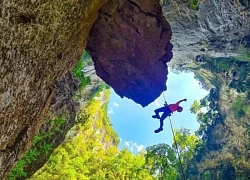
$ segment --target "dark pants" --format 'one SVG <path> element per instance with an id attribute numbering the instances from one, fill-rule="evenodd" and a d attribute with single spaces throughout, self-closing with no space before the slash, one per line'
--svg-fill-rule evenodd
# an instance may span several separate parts
<path id="1" fill-rule="evenodd" d="M 163 122 L 166 117 L 171 115 L 172 111 L 171 113 L 171 110 L 166 106 L 159 108 L 155 110 L 154 111 L 157 116 L 159 116 L 159 113 L 162 112 L 163 112 L 162 116 L 160 118 L 160 128 L 163 128 Z"/>

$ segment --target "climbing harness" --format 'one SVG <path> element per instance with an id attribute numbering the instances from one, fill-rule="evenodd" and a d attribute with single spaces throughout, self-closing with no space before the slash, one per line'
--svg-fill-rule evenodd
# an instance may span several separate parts
<path id="1" fill-rule="evenodd" d="M 175 137 L 172 125 L 170 116 L 169 115 L 169 120 L 172 132 L 175 144 L 177 153 L 178 155 L 178 157 L 180 164 L 182 175 L 184 180 L 186 180 L 186 178 L 184 172 L 182 163 L 180 157 L 179 151 Z"/>

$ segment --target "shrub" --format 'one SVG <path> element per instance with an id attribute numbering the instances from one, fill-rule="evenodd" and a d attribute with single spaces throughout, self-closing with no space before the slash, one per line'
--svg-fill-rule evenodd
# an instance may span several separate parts
<path id="1" fill-rule="evenodd" d="M 79 60 L 73 70 L 73 76 L 78 79 L 80 83 L 79 86 L 79 91 L 81 91 L 84 87 L 90 83 L 90 79 L 89 77 L 85 77 L 84 72 L 82 71 L 84 67 L 84 59 L 87 55 L 85 54 L 87 54 L 84 50 L 84 52 L 81 59 Z"/>
<path id="2" fill-rule="evenodd" d="M 232 105 L 232 109 L 234 113 L 235 117 L 236 119 L 237 117 L 237 119 L 242 117 L 245 116 L 247 110 L 247 106 L 245 101 L 243 97 L 239 96 L 238 95 Z"/>
<path id="3" fill-rule="evenodd" d="M 65 117 L 57 117 L 53 119 L 45 119 L 44 122 L 51 125 L 53 131 L 47 132 L 39 132 L 34 138 L 32 142 L 32 146 L 31 148 L 22 159 L 18 161 L 16 165 L 11 171 L 9 176 L 9 180 L 22 179 L 27 176 L 27 172 L 25 172 L 25 168 L 27 165 L 32 163 L 38 160 L 40 156 L 45 155 L 47 158 L 53 150 L 54 148 L 52 144 L 46 142 L 57 132 L 61 132 L 61 128 L 62 126 L 66 121 Z"/>
<path id="4" fill-rule="evenodd" d="M 190 9 L 197 10 L 198 10 L 199 6 L 199 0 L 189 0 L 190 5 Z"/>

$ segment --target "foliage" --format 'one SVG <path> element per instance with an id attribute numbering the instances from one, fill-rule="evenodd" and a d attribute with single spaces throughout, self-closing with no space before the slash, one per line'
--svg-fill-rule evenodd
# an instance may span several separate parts
<path id="1" fill-rule="evenodd" d="M 84 124 L 78 124 L 78 135 L 69 141 L 65 142 L 56 149 L 50 157 L 47 163 L 37 172 L 30 178 L 33 179 L 84 179 L 108 179 L 112 180 L 121 179 L 148 179 L 167 179 L 171 180 L 181 179 L 180 168 L 180 163 L 176 155 L 175 148 L 165 144 L 160 144 L 148 147 L 146 152 L 144 153 L 134 155 L 126 149 L 119 151 L 117 147 L 119 139 L 117 135 L 112 128 L 107 115 L 107 104 L 101 104 L 99 99 L 104 99 L 109 97 L 109 92 L 105 89 L 104 97 L 92 99 L 85 109 L 80 112 L 78 116 L 83 116 Z M 186 168 L 186 162 L 192 157 L 192 153 L 191 153 L 198 142 L 198 138 L 190 134 L 189 130 L 184 129 L 175 131 L 178 148 L 180 149 L 182 162 Z"/>
<path id="2" fill-rule="evenodd" d="M 85 77 L 84 72 L 82 71 L 84 67 L 84 59 L 88 57 L 89 56 L 86 51 L 84 51 L 82 56 L 80 60 L 77 63 L 73 70 L 73 76 L 78 79 L 80 83 L 79 86 L 79 91 L 82 91 L 84 87 L 90 83 L 90 79 L 89 77 Z"/>
<path id="3" fill-rule="evenodd" d="M 119 139 L 117 135 L 114 131 L 109 121 L 107 114 L 107 100 L 111 94 L 108 90 L 104 90 L 101 97 L 92 99 L 88 105 L 84 109 L 80 111 L 77 118 L 80 123 L 77 126 L 77 136 L 65 142 L 55 149 L 46 164 L 30 178 L 38 180 L 49 179 L 70 179 L 74 180 L 79 179 L 107 179 L 114 180 L 119 179 L 123 180 L 128 179 L 144 180 L 165 179 L 174 180 L 182 178 L 180 168 L 180 163 L 177 157 L 175 148 L 165 144 L 160 144 L 148 147 L 146 152 L 134 155 L 126 149 L 119 151 L 117 147 L 119 143 Z M 26 159 L 21 160 L 11 174 L 10 178 L 15 179 L 19 177 L 23 178 L 27 174 L 23 170 L 26 164 L 37 160 L 40 154 L 48 155 L 53 148 L 50 144 L 46 144 L 46 139 L 51 138 L 53 133 L 40 133 L 33 139 L 32 148 L 25 157 Z M 190 134 L 189 130 L 185 129 L 175 130 L 176 139 L 180 153 L 180 157 L 184 168 L 187 168 L 187 163 L 193 156 L 192 152 L 199 141 L 195 135 Z M 46 119 L 45 121 L 50 123 L 55 131 L 59 131 L 65 120 L 57 118 L 53 120 Z"/>
<path id="4" fill-rule="evenodd" d="M 212 72 L 214 77 L 208 80 L 212 83 L 211 84 L 218 88 L 220 87 L 221 83 L 225 83 L 223 81 L 227 80 L 229 80 L 232 76 L 232 80 L 230 82 L 229 87 L 232 88 L 236 89 L 238 93 L 245 92 L 249 89 L 250 85 L 250 78 L 249 73 L 245 73 L 250 71 L 250 64 L 249 60 L 248 62 L 239 57 L 238 58 L 230 57 L 220 57 L 216 58 L 208 57 L 203 57 L 205 58 L 205 62 L 203 62 L 200 66 L 200 68 L 205 69 L 207 69 Z M 200 74 L 196 72 L 195 74 L 197 79 L 201 81 L 203 85 L 205 81 L 204 78 Z M 222 82 L 218 77 L 223 77 L 223 80 Z M 196 71 L 197 69 L 198 68 L 194 69 Z"/>
<path id="5" fill-rule="evenodd" d="M 193 104 L 192 104 L 190 109 L 191 113 L 198 114 L 199 113 L 201 109 L 199 101 L 195 100 Z"/>
<path id="6" fill-rule="evenodd" d="M 217 121 L 221 121 L 222 119 L 222 117 L 218 110 L 218 104 L 217 102 L 219 98 L 218 91 L 218 90 L 214 88 L 210 90 L 209 94 L 198 102 L 196 99 L 193 105 L 192 104 L 190 109 L 192 113 L 195 113 L 197 118 L 197 122 L 200 124 L 199 128 L 196 132 L 196 135 L 205 139 L 207 138 L 207 130 Z M 205 107 L 208 109 L 207 112 L 202 112 L 199 110 L 203 107 Z"/>
<path id="7" fill-rule="evenodd" d="M 150 171 L 151 174 L 159 179 L 163 179 L 176 180 L 179 175 L 179 174 L 177 166 L 177 159 L 174 151 L 169 145 L 165 144 L 159 144 L 155 145 L 147 147 L 145 156 L 146 160 L 146 166 Z"/>
<path id="8" fill-rule="evenodd" d="M 193 134 L 190 133 L 190 130 L 184 128 L 179 130 L 174 129 L 175 138 L 179 152 L 180 156 L 181 164 L 177 155 L 177 151 L 173 138 L 173 142 L 172 147 L 166 144 L 159 144 L 147 147 L 145 156 L 146 160 L 146 168 L 149 169 L 151 174 L 158 179 L 166 179 L 171 180 L 182 179 L 184 178 L 181 169 L 181 165 L 184 169 L 184 173 L 186 170 L 188 162 L 193 158 L 194 152 L 196 148 L 201 142 L 198 138 L 198 137 Z M 185 173 L 184 176 L 186 176 Z"/>
<path id="9" fill-rule="evenodd" d="M 39 157 L 43 155 L 47 156 L 51 153 L 54 148 L 53 148 L 52 144 L 46 142 L 56 133 L 54 132 L 61 132 L 60 128 L 65 122 L 66 121 L 64 117 L 57 117 L 51 120 L 47 119 L 45 119 L 46 122 L 50 124 L 52 130 L 53 129 L 55 130 L 52 132 L 48 132 L 38 133 L 34 138 L 32 142 L 32 146 L 31 148 L 22 159 L 18 161 L 16 165 L 12 170 L 10 173 L 9 178 L 9 180 L 20 178 L 23 178 L 27 176 L 27 172 L 25 170 L 25 166 L 34 162 L 35 161 L 37 161 Z"/>
<path id="10" fill-rule="evenodd" d="M 14 180 L 19 177 L 26 177 L 27 173 L 24 171 L 24 167 L 26 163 L 26 161 L 24 160 L 19 160 L 16 165 L 14 169 L 13 168 L 9 176 L 9 180 Z"/>
<path id="11" fill-rule="evenodd" d="M 80 110 L 77 114 L 76 120 L 75 118 L 76 123 L 83 125 L 86 123 L 89 117 L 89 115 L 87 111 L 83 109 L 84 110 Z"/>
<path id="12" fill-rule="evenodd" d="M 244 54 L 243 54 L 237 57 L 240 59 L 244 61 L 246 61 L 250 62 L 250 53 L 248 52 Z"/>
<path id="13" fill-rule="evenodd" d="M 196 135 L 192 134 L 191 134 L 189 129 L 181 128 L 183 129 L 177 130 L 175 129 L 174 131 L 175 135 L 175 139 L 179 149 L 181 153 L 181 156 L 184 162 L 185 161 L 191 160 L 194 154 L 194 151 L 197 145 L 198 145 L 202 142 L 201 141 Z M 175 147 L 175 145 L 173 141 L 172 147 Z"/>
<path id="14" fill-rule="evenodd" d="M 98 86 L 94 89 L 89 97 L 89 99 L 91 99 L 98 95 L 98 94 L 104 90 L 107 90 L 111 88 L 106 84 L 103 84 L 105 85 Z"/>
<path id="15" fill-rule="evenodd" d="M 66 119 L 64 118 L 55 118 L 52 122 L 54 127 L 56 128 L 54 128 L 56 132 L 62 132 L 60 129 L 63 124 L 65 124 Z"/>
<path id="16" fill-rule="evenodd" d="M 233 71 L 233 75 L 234 77 L 230 84 L 229 85 L 230 88 L 234 88 L 235 89 L 240 93 L 248 91 L 248 90 L 250 87 L 250 78 L 249 73 L 245 73 L 250 71 L 250 63 L 244 62 L 237 62 L 235 70 Z"/>
<path id="17" fill-rule="evenodd" d="M 197 80 L 203 89 L 209 90 L 209 89 L 206 83 L 206 79 L 199 73 L 197 73 L 198 71 L 197 70 L 199 69 L 195 68 L 191 68 L 194 73 L 195 76 L 194 77 L 195 80 Z"/>
<path id="18" fill-rule="evenodd" d="M 194 10 L 198 10 L 199 6 L 200 0 L 189 0 L 190 8 Z"/>
<path id="19" fill-rule="evenodd" d="M 249 92 L 250 84 L 250 77 L 248 72 L 250 71 L 250 63 L 245 59 L 239 58 L 215 58 L 207 57 L 204 61 L 200 62 L 196 70 L 200 72 L 204 72 L 204 74 L 200 73 L 205 80 L 203 82 L 208 82 L 215 86 L 214 90 L 210 91 L 209 95 L 200 101 L 200 107 L 207 107 L 207 112 L 197 112 L 197 121 L 199 122 L 200 126 L 196 133 L 202 139 L 202 143 L 196 147 L 194 151 L 195 155 L 192 161 L 189 165 L 189 175 L 192 174 L 194 177 L 189 176 L 189 179 L 248 179 L 245 177 L 249 177 L 249 169 L 248 154 L 246 150 L 250 147 L 249 138 L 241 136 L 243 132 L 246 136 L 250 134 L 248 119 L 250 110 L 249 103 L 250 96 Z M 192 109 L 198 109 L 198 103 L 194 103 Z M 232 112 L 235 117 L 231 116 Z M 235 143 L 236 139 L 239 143 Z M 238 92 L 241 94 L 237 96 Z"/>
<path id="20" fill-rule="evenodd" d="M 232 109 L 234 113 L 235 118 L 238 119 L 246 115 L 248 106 L 247 102 L 245 98 L 239 95 L 238 95 L 235 100 L 232 104 Z"/>
<path id="21" fill-rule="evenodd" d="M 107 115 L 107 104 L 101 104 L 100 100 L 94 98 L 80 113 L 78 116 L 84 115 L 84 124 L 78 124 L 78 135 L 68 142 L 65 142 L 56 149 L 50 157 L 47 163 L 37 172 L 30 178 L 35 180 L 44 179 L 70 179 L 74 180 L 79 179 L 108 179 L 112 180 L 121 179 L 148 179 L 146 180 L 154 179 L 150 174 L 148 170 L 144 168 L 145 160 L 144 156 L 141 154 L 133 155 L 132 153 L 125 149 L 119 152 L 117 147 L 119 139 L 117 135 L 112 128 Z M 104 97 L 98 99 L 108 98 L 110 94 L 106 89 L 104 92 Z"/>
<path id="22" fill-rule="evenodd" d="M 211 72 L 217 73 L 221 73 L 227 71 L 228 71 L 233 68 L 236 64 L 237 63 L 237 59 L 233 58 L 224 57 L 220 57 L 216 58 L 206 57 L 206 63 L 203 64 L 202 67 L 203 68 L 211 70 Z"/>
<path id="23" fill-rule="evenodd" d="M 237 58 L 242 61 L 250 62 L 250 56 L 249 49 L 242 44 L 238 46 L 238 53 L 240 54 Z"/>
<path id="24" fill-rule="evenodd" d="M 180 154 L 180 158 L 182 163 L 182 167 L 184 170 L 184 172 L 187 172 L 188 165 L 189 163 L 192 159 L 196 152 L 196 151 L 201 144 L 202 142 L 195 134 L 191 134 L 189 129 L 181 128 L 183 129 L 177 130 L 175 128 L 174 132 L 175 136 L 175 140 Z M 176 147 L 174 141 L 171 146 L 175 149 Z M 187 173 L 183 176 L 187 177 Z M 183 177 L 179 179 L 183 179 L 185 177 Z M 178 163 L 180 163 L 179 161 Z"/>
<path id="25" fill-rule="evenodd" d="M 204 98 L 200 100 L 200 107 L 208 107 L 209 105 L 209 100 L 208 102 L 209 96 L 207 96 L 205 97 Z"/>

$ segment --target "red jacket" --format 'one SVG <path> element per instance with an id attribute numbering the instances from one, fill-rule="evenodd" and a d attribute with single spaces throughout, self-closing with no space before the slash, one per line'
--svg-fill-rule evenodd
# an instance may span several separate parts
<path id="1" fill-rule="evenodd" d="M 178 100 L 178 102 L 174 104 L 170 104 L 168 105 L 169 109 L 173 112 L 177 110 L 179 106 L 180 102 Z"/>

